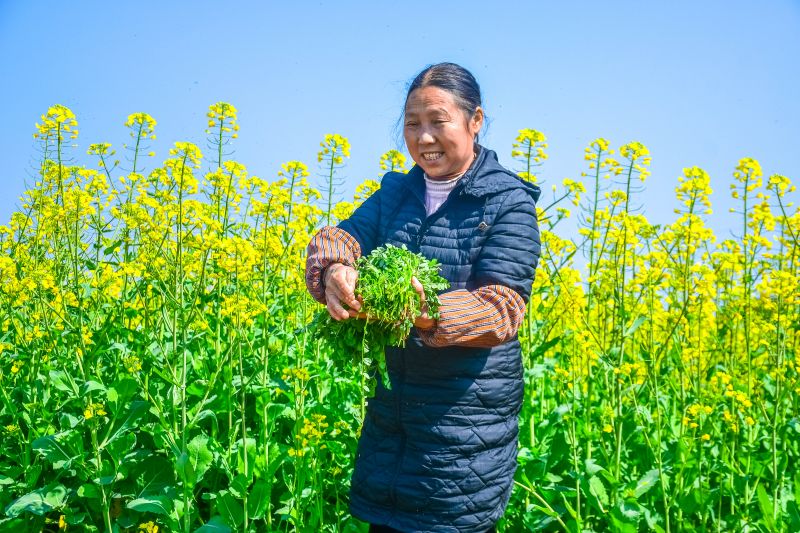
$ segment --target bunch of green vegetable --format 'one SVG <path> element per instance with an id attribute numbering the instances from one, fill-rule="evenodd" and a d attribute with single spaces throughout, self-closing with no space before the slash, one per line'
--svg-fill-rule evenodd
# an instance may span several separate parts
<path id="1" fill-rule="evenodd" d="M 370 373 L 380 371 L 385 388 L 391 388 L 383 354 L 385 346 L 402 346 L 408 336 L 416 318 L 422 313 L 422 303 L 419 295 L 412 285 L 412 277 L 416 277 L 423 287 L 429 317 L 438 319 L 439 302 L 438 292 L 449 287 L 449 282 L 440 276 L 438 262 L 410 251 L 404 246 L 398 247 L 388 244 L 373 250 L 368 256 L 361 256 L 354 265 L 358 273 L 355 290 L 362 303 L 360 311 L 367 318 L 335 321 L 326 310 L 318 314 L 312 324 L 321 343 L 330 347 L 334 358 L 351 362 L 360 355 Z"/>

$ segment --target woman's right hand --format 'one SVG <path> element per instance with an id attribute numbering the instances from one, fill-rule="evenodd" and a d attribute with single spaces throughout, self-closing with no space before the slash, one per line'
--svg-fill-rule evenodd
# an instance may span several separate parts
<path id="1" fill-rule="evenodd" d="M 358 316 L 361 305 L 354 293 L 357 276 L 357 271 L 353 268 L 341 263 L 334 263 L 325 268 L 324 275 L 325 297 L 327 309 L 331 317 L 335 320 L 344 320 L 349 318 Z M 346 304 L 351 310 L 346 310 L 342 304 Z"/>

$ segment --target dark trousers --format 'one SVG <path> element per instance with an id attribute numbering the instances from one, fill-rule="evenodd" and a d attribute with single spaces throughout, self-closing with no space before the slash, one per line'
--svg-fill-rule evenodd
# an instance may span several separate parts
<path id="1" fill-rule="evenodd" d="M 384 525 L 380 525 L 370 524 L 369 533 L 403 533 L 398 530 Z M 497 533 L 494 526 L 485 532 L 488 533 Z"/>

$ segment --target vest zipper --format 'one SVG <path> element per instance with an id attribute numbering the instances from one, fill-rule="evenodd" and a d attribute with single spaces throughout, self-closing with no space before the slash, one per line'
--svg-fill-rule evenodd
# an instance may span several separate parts
<path id="1" fill-rule="evenodd" d="M 407 437 L 403 425 L 402 417 L 404 400 L 402 395 L 406 373 L 405 351 L 400 349 L 400 363 L 401 378 L 397 385 L 396 408 L 396 415 L 400 436 L 399 451 L 395 467 L 389 488 L 390 495 L 390 499 L 392 503 L 392 514 L 394 514 L 397 508 L 396 484 L 402 465 L 405 452 Z"/>
<path id="2" fill-rule="evenodd" d="M 442 204 L 432 213 L 425 217 L 420 227 L 416 241 L 416 253 L 420 252 L 421 243 L 425 233 L 429 228 L 432 217 L 437 214 L 445 208 L 453 195 L 458 196 L 464 195 L 463 186 L 457 185 L 451 192 Z"/>

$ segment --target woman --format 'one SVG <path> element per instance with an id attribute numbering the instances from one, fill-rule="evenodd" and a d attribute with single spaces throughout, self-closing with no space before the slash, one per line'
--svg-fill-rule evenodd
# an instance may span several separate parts
<path id="1" fill-rule="evenodd" d="M 523 371 L 517 333 L 530 292 L 540 248 L 535 206 L 541 190 L 500 165 L 494 152 L 477 144 L 484 117 L 478 83 L 466 69 L 451 63 L 441 63 L 424 69 L 409 86 L 404 109 L 404 140 L 416 165 L 406 174 L 390 172 L 383 177 L 381 187 L 338 227 L 323 227 L 309 243 L 306 278 L 309 291 L 337 321 L 357 318 L 360 304 L 354 291 L 357 274 L 351 265 L 359 256 L 388 243 L 437 259 L 452 287 L 440 295 L 440 317 L 436 322 L 423 311 L 403 348 L 386 348 L 386 361 L 393 389 L 387 390 L 379 381 L 374 398 L 369 397 L 352 479 L 350 509 L 353 515 L 372 524 L 370 531 L 441 532 L 481 533 L 493 530 L 510 499 L 516 462 L 519 413 L 523 396 Z M 424 304 L 424 293 L 417 279 L 413 284 Z"/>

